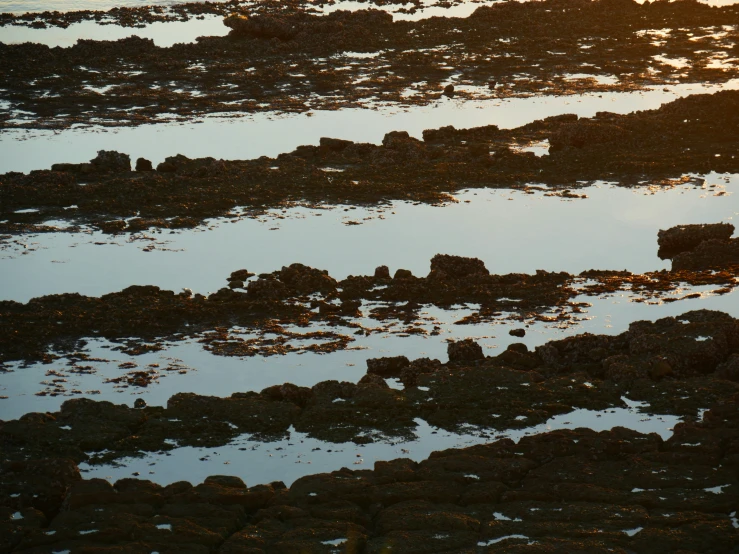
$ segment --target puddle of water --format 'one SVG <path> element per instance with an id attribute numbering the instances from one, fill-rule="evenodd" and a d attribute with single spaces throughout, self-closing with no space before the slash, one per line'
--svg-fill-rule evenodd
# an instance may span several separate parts
<path id="1" fill-rule="evenodd" d="M 371 274 L 378 265 L 408 269 L 418 276 L 428 275 L 430 259 L 439 252 L 481 258 L 492 273 L 533 273 L 538 269 L 576 273 L 589 269 L 626 269 L 638 274 L 671 266 L 657 257 L 657 231 L 682 224 L 730 221 L 738 212 L 731 193 L 739 189 L 739 175 L 706 174 L 705 188 L 682 186 L 652 193 L 647 189 L 629 189 L 603 184 L 578 190 L 586 199 L 569 199 L 507 190 L 475 189 L 457 194 L 459 202 L 442 207 L 398 202 L 379 209 L 344 209 L 319 210 L 294 208 L 257 219 L 244 218 L 233 223 L 222 220 L 203 229 L 148 234 L 153 240 L 130 240 L 130 236 L 70 233 L 50 233 L 16 238 L 21 244 L 6 243 L 0 254 L 0 298 L 21 301 L 46 294 L 74 292 L 96 297 L 135 284 L 149 284 L 176 291 L 186 288 L 205 294 L 226 286 L 226 277 L 233 271 L 244 267 L 255 273 L 271 272 L 295 262 L 326 270 L 336 278 Z M 402 237 L 402 248 L 386 248 Z"/>
<path id="2" fill-rule="evenodd" d="M 179 153 L 193 158 L 210 156 L 220 159 L 248 159 L 263 156 L 274 157 L 304 144 L 318 144 L 320 137 L 330 137 L 379 144 L 386 133 L 393 130 L 407 130 L 413 137 L 422 138 L 422 130 L 450 125 L 460 129 L 495 124 L 502 128 L 514 128 L 542 118 L 573 112 L 582 117 L 592 117 L 599 111 L 623 113 L 656 108 L 679 97 L 739 88 L 739 78 L 718 85 L 683 84 L 636 92 L 520 98 L 501 100 L 468 101 L 443 98 L 431 105 L 405 108 L 392 106 L 375 109 L 352 109 L 279 115 L 261 114 L 237 117 L 209 116 L 194 122 L 152 124 L 119 128 L 94 127 L 74 128 L 61 131 L 5 130 L 0 136 L 0 172 L 48 169 L 55 163 L 86 163 L 101 149 L 127 152 L 133 159 L 144 157 L 156 164 Z"/>
<path id="3" fill-rule="evenodd" d="M 357 382 L 366 372 L 366 359 L 387 356 L 406 355 L 410 360 L 425 357 L 447 362 L 447 341 L 471 338 L 481 345 L 486 355 L 495 356 L 515 342 L 522 342 L 531 350 L 551 340 L 559 340 L 585 332 L 614 335 L 624 332 L 632 322 L 680 315 L 688 311 L 700 309 L 718 310 L 739 318 L 739 291 L 723 295 L 710 294 L 713 287 L 687 287 L 674 296 L 697 292 L 702 293 L 701 297 L 678 302 L 658 303 L 632 302 L 633 295 L 625 293 L 602 297 L 579 296 L 576 301 L 591 304 L 568 327 L 559 322 L 529 322 L 524 338 L 510 336 L 508 330 L 522 327 L 522 323 L 500 320 L 474 325 L 455 325 L 457 321 L 475 312 L 478 307 L 472 305 L 447 310 L 425 305 L 420 312 L 425 330 L 438 326 L 439 335 L 404 335 L 401 326 L 364 336 L 354 335 L 355 329 L 320 325 L 292 330 L 302 333 L 313 331 L 331 331 L 355 338 L 348 349 L 332 352 L 329 357 L 314 352 L 292 353 L 284 355 L 243 357 L 215 356 L 194 339 L 165 344 L 165 350 L 133 356 L 111 349 L 117 345 L 106 340 L 91 338 L 82 350 L 93 359 L 77 362 L 82 371 L 67 363 L 70 357 L 64 357 L 50 364 L 35 363 L 25 366 L 19 362 L 7 363 L 0 388 L 0 409 L 0 419 L 11 420 L 30 412 L 57 411 L 64 400 L 75 396 L 132 405 L 136 398 L 143 398 L 150 405 L 164 406 L 173 394 L 187 392 L 224 397 L 236 392 L 260 391 L 269 386 L 289 382 L 307 388 L 326 380 Z M 122 388 L 105 380 L 117 378 L 132 370 L 145 372 L 151 364 L 158 364 L 159 381 L 144 388 L 133 386 Z M 53 379 L 65 379 L 59 384 L 66 390 L 57 396 L 36 396 L 40 391 L 53 389 Z M 368 317 L 360 317 L 356 322 L 372 329 L 381 323 Z M 573 425 L 591 427 L 596 423 L 567 418 Z M 368 316 L 370 306 L 364 305 L 362 310 Z"/>
<path id="4" fill-rule="evenodd" d="M 254 441 L 247 435 L 238 438 L 230 444 L 220 448 L 205 448 L 183 447 L 161 454 L 153 453 L 142 458 L 125 458 L 120 461 L 122 468 L 109 465 L 94 466 L 79 464 L 85 478 L 103 478 L 113 481 L 138 473 L 143 478 L 165 485 L 181 480 L 197 483 L 214 474 L 238 475 L 249 485 L 281 481 L 289 486 L 300 477 L 317 473 L 338 470 L 345 466 L 351 469 L 371 469 L 376 461 L 408 458 L 418 461 L 424 460 L 434 451 L 484 444 L 493 440 L 484 430 L 460 434 L 447 432 L 433 427 L 421 419 L 415 419 L 417 440 L 398 443 L 379 442 L 366 445 L 357 445 L 353 443 L 330 443 L 314 439 L 291 428 L 289 439 L 267 443 Z M 634 407 L 598 411 L 580 410 L 555 416 L 543 424 L 525 429 L 509 430 L 501 434 L 517 442 L 524 436 L 538 434 L 553 430 L 586 427 L 599 431 L 621 426 L 645 433 L 657 432 L 666 440 L 672 433 L 672 427 L 681 420 L 674 416 L 645 416 Z"/>
<path id="5" fill-rule="evenodd" d="M 152 5 L 164 5 L 162 6 L 181 4 L 183 0 L 0 0 L 0 13 L 19 13 L 53 11 L 67 12 L 71 11 L 90 10 L 102 10 L 106 11 L 118 7 L 140 7 Z M 226 0 L 211 0 L 209 1 L 220 2 Z"/>
<path id="6" fill-rule="evenodd" d="M 78 39 L 113 41 L 133 36 L 152 39 L 157 46 L 168 47 L 178 43 L 192 43 L 199 36 L 225 36 L 230 31 L 223 23 L 223 17 L 207 15 L 202 20 L 194 19 L 184 22 L 154 22 L 142 28 L 128 28 L 115 25 L 100 25 L 94 21 L 85 21 L 72 24 L 67 28 L 51 27 L 44 29 L 38 29 L 16 26 L 8 26 L 0 27 L 0 42 L 11 44 L 30 42 L 46 45 L 50 47 L 69 47 L 74 45 Z M 148 5 L 152 3 L 147 1 L 141 5 Z"/>

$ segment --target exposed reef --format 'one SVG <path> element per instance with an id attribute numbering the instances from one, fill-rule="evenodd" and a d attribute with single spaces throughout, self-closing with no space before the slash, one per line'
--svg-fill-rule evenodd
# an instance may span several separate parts
<path id="1" fill-rule="evenodd" d="M 452 85 L 454 100 L 475 98 L 487 100 L 523 96 L 629 91 L 675 83 L 724 83 L 737 75 L 736 47 L 739 12 L 735 6 L 712 7 L 696 2 L 659 2 L 553 0 L 544 2 L 503 2 L 480 7 L 468 18 L 438 17 L 416 22 L 394 21 L 390 14 L 380 10 L 339 11 L 319 17 L 288 6 L 279 14 L 245 12 L 224 19 L 232 29 L 228 37 L 200 37 L 196 43 L 157 48 L 152 40 L 132 37 L 116 41 L 80 40 L 71 48 L 52 48 L 38 44 L 0 44 L 0 87 L 8 104 L 0 109 L 0 128 L 67 128 L 74 124 L 131 125 L 216 113 L 239 114 L 267 111 L 302 112 L 318 109 L 362 108 L 390 102 L 405 105 L 426 105 L 442 101 L 442 92 Z M 200 5 L 204 12 L 234 9 L 233 3 Z"/>
<path id="2" fill-rule="evenodd" d="M 736 154 L 736 131 L 739 127 L 739 91 L 724 91 L 710 95 L 697 95 L 671 102 L 658 109 L 623 115 L 601 112 L 592 118 L 579 118 L 573 114 L 547 118 L 509 131 L 493 126 L 461 130 L 450 127 L 424 131 L 421 141 L 401 131 L 389 132 L 380 146 L 323 137 L 319 145 L 301 146 L 272 160 L 266 157 L 245 161 L 225 161 L 212 158 L 192 159 L 180 155 L 167 158 L 152 171 L 140 160 L 142 170 L 133 172 L 127 154 L 102 151 L 87 164 L 55 164 L 51 169 L 0 175 L 0 232 L 11 235 L 35 231 L 59 231 L 43 223 L 52 219 L 93 227 L 110 233 L 135 232 L 153 228 L 195 227 L 208 218 L 229 215 L 235 208 L 259 210 L 296 203 L 371 205 L 400 199 L 436 203 L 454 201 L 450 195 L 461 188 L 482 187 L 515 188 L 530 192 L 545 190 L 540 184 L 555 187 L 547 193 L 580 197 L 574 191 L 592 181 L 605 180 L 625 186 L 672 186 L 701 180 L 681 177 L 688 173 L 739 172 L 739 158 Z M 518 152 L 511 146 L 546 140 L 551 143 L 549 155 L 538 157 L 532 152 Z"/>
<path id="3" fill-rule="evenodd" d="M 46 552 L 50 547 L 86 551 L 108 547 L 140 552 L 328 552 L 338 546 L 350 552 L 385 552 L 389 547 L 405 552 L 477 552 L 504 551 L 581 552 L 611 549 L 644 553 L 671 551 L 729 553 L 739 545 L 735 508 L 739 499 L 739 384 L 707 375 L 730 350 L 737 356 L 737 321 L 721 313 L 700 311 L 655 322 L 637 322 L 620 337 L 584 336 L 549 344 L 533 353 L 514 347 L 496 358 L 450 362 L 418 376 L 426 387 L 394 391 L 371 378 L 359 383 L 322 382 L 310 389 L 288 385 L 224 398 L 177 395 L 166 406 L 137 409 L 86 400 L 70 400 L 55 414 L 29 414 L 16 421 L 0 422 L 0 443 L 5 461 L 0 468 L 0 548 L 4 552 Z M 112 484 L 102 479 L 82 480 L 73 460 L 103 461 L 139 451 L 171 449 L 173 444 L 211 446 L 228 442 L 237 432 L 282 433 L 290 422 L 328 440 L 341 440 L 353 432 L 338 425 L 398 431 L 414 412 L 447 429 L 468 421 L 485 426 L 492 411 L 508 415 L 521 411 L 532 421 L 582 405 L 602 407 L 618 403 L 622 373 L 609 373 L 610 358 L 639 366 L 647 356 L 675 355 L 676 372 L 655 380 L 638 376 L 628 384 L 629 396 L 648 400 L 648 410 L 693 413 L 667 440 L 621 428 L 598 433 L 584 428 L 523 437 L 517 444 L 507 439 L 465 449 L 436 452 L 420 463 L 407 459 L 377 462 L 373 470 L 339 471 L 300 478 L 288 488 L 279 482 L 248 487 L 239 477 L 211 476 L 197 487 L 181 481 L 164 487 L 146 480 L 126 478 Z M 606 378 L 585 383 L 582 370 L 598 366 Z M 711 406 L 696 422 L 696 406 Z M 696 333 L 712 335 L 707 342 L 694 341 Z M 454 356 L 475 351 L 456 348 Z M 433 394 L 435 402 L 420 402 Z"/>

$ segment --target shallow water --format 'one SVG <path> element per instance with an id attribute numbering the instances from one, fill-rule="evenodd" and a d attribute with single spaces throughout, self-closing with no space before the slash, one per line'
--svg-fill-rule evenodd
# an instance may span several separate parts
<path id="1" fill-rule="evenodd" d="M 9 243 L 0 252 L 0 299 L 23 301 L 46 294 L 76 292 L 94 297 L 135 284 L 149 284 L 176 291 L 186 288 L 205 294 L 226 286 L 226 277 L 241 267 L 256 273 L 268 273 L 295 262 L 326 270 L 338 280 L 351 275 L 371 275 L 378 265 L 388 265 L 392 273 L 402 267 L 421 277 L 429 272 L 429 261 L 437 252 L 481 258 L 492 273 L 533 273 L 538 269 L 576 273 L 589 269 L 626 269 L 637 274 L 670 267 L 670 262 L 657 258 L 657 231 L 681 224 L 733 221 L 739 210 L 734 198 L 739 188 L 739 175 L 708 174 L 703 186 L 683 185 L 664 190 L 630 189 L 602 183 L 578 190 L 587 199 L 565 199 L 542 192 L 531 194 L 512 190 L 475 189 L 457 194 L 458 202 L 441 207 L 399 202 L 377 209 L 338 207 L 320 210 L 304 208 L 272 211 L 257 219 L 211 220 L 208 227 L 182 231 L 113 236 L 100 233 L 50 233 L 18 238 L 20 245 Z"/>
<path id="2" fill-rule="evenodd" d="M 19 13 L 50 11 L 107 10 L 116 7 L 134 7 L 152 5 L 168 6 L 183 3 L 183 0 L 36 0 L 0 0 L 0 12 Z M 394 17 L 399 20 L 416 20 L 436 16 L 445 17 L 468 17 L 478 6 L 494 4 L 496 1 L 467 1 L 448 8 L 436 7 L 428 7 L 413 14 L 394 13 Z M 349 0 L 339 0 L 332 5 L 318 10 L 324 13 L 329 13 L 340 9 L 354 11 L 368 8 L 371 4 Z M 722 6 L 735 4 L 737 0 L 699 0 L 703 3 L 713 6 Z M 394 9 L 393 5 L 387 6 L 370 6 L 376 9 L 384 9 L 392 13 Z M 424 2 L 424 6 L 432 6 L 435 2 L 431 0 Z M 215 2 L 224 0 L 209 0 Z"/>
<path id="3" fill-rule="evenodd" d="M 230 31 L 223 23 L 223 18 L 219 16 L 204 16 L 202 20 L 194 19 L 184 22 L 155 22 L 140 28 L 123 27 L 115 25 L 101 25 L 92 20 L 72 24 L 66 28 L 50 27 L 46 29 L 35 29 L 18 26 L 8 26 L 0 27 L 0 42 L 11 44 L 30 42 L 46 45 L 50 47 L 72 47 L 79 39 L 113 41 L 133 36 L 152 39 L 157 46 L 168 47 L 178 43 L 191 43 L 201 36 L 225 36 Z M 144 5 L 152 4 L 147 1 Z"/>
<path id="4" fill-rule="evenodd" d="M 395 130 L 404 130 L 421 139 L 423 130 L 452 125 L 461 129 L 493 124 L 503 128 L 514 128 L 546 117 L 573 112 L 581 117 L 592 117 L 599 111 L 623 113 L 656 108 L 679 97 L 739 88 L 739 78 L 720 85 L 685 84 L 627 93 L 620 92 L 597 94 L 466 101 L 443 98 L 431 105 L 414 107 L 383 106 L 376 109 L 350 109 L 278 115 L 272 114 L 258 114 L 246 116 L 210 116 L 194 121 L 162 123 L 119 128 L 92 126 L 56 131 L 26 130 L 4 130 L 0 135 L 0 172 L 48 169 L 52 164 L 65 162 L 76 163 L 90 161 L 98 150 L 115 150 L 127 153 L 134 159 L 144 157 L 156 164 L 178 153 L 194 158 L 211 156 L 220 159 L 249 159 L 264 156 L 274 157 L 304 144 L 317 144 L 322 136 L 379 144 L 386 133 Z"/>
<path id="5" fill-rule="evenodd" d="M 634 296 L 627 292 L 599 297 L 579 296 L 574 301 L 591 304 L 567 325 L 560 322 L 527 322 L 525 338 L 509 336 L 509 329 L 524 327 L 522 323 L 506 320 L 504 315 L 496 321 L 472 325 L 459 325 L 455 323 L 477 310 L 475 305 L 446 310 L 426 305 L 420 312 L 425 328 L 439 327 L 439 335 L 406 335 L 402 333 L 404 326 L 379 330 L 367 336 L 355 336 L 353 328 L 318 325 L 293 330 L 302 333 L 324 330 L 344 334 L 355 339 L 346 350 L 339 350 L 327 355 L 309 352 L 270 356 L 239 357 L 219 356 L 206 351 L 196 338 L 167 343 L 165 350 L 132 356 L 113 349 L 118 345 L 103 339 L 91 338 L 82 350 L 97 360 L 83 360 L 79 364 L 93 369 L 81 373 L 68 363 L 70 356 L 66 355 L 51 364 L 34 363 L 26 366 L 18 362 L 7 363 L 0 384 L 0 403 L 0 419 L 11 420 L 30 412 L 57 411 L 64 401 L 73 397 L 85 397 L 133 406 L 134 399 L 141 397 L 150 405 L 164 406 L 172 395 L 183 392 L 225 397 L 235 392 L 260 391 L 269 386 L 287 382 L 308 387 L 325 380 L 357 382 L 366 372 L 366 360 L 378 357 L 404 355 L 411 359 L 426 357 L 447 362 L 447 341 L 471 338 L 481 345 L 486 355 L 496 356 L 514 342 L 525 343 L 530 350 L 551 340 L 558 340 L 586 332 L 615 335 L 625 331 L 631 322 L 680 315 L 691 310 L 704 309 L 719 310 L 739 318 L 739 292 L 717 295 L 710 292 L 718 287 L 686 287 L 670 295 L 676 299 L 697 291 L 701 297 L 673 302 L 633 302 Z M 160 380 L 144 388 L 132 386 L 123 389 L 105 380 L 122 376 L 131 369 L 118 367 L 127 363 L 137 364 L 136 371 L 146 370 L 149 364 L 158 364 Z M 56 396 L 38 396 L 38 392 L 55 390 L 53 379 L 65 379 L 61 386 L 65 390 Z M 381 323 L 367 317 L 356 320 L 367 327 L 377 328 Z M 403 386 L 391 379 L 389 383 L 396 388 Z M 361 309 L 367 316 L 370 305 Z"/>
<path id="6" fill-rule="evenodd" d="M 537 426 L 503 432 L 483 430 L 461 434 L 453 433 L 434 428 L 421 419 L 417 419 L 416 440 L 397 443 L 379 442 L 366 445 L 357 445 L 353 443 L 330 443 L 314 439 L 291 428 L 289 438 L 269 443 L 262 443 L 250 440 L 249 436 L 239 437 L 230 444 L 219 448 L 177 448 L 165 454 L 153 453 L 142 458 L 127 458 L 120 460 L 121 466 L 80 464 L 80 469 L 86 478 L 103 478 L 113 481 L 135 474 L 165 486 L 182 479 L 197 483 L 214 474 L 226 474 L 240 476 L 249 486 L 281 480 L 288 486 L 301 477 L 319 472 L 329 472 L 346 467 L 350 469 L 373 469 L 375 461 L 408 458 L 417 461 L 425 460 L 433 451 L 490 443 L 493 434 L 496 438 L 510 438 L 517 442 L 521 437 L 561 429 L 590 428 L 596 431 L 608 430 L 618 425 L 644 433 L 657 432 L 664 440 L 672 436 L 672 429 L 681 419 L 667 415 L 646 415 L 638 411 L 639 403 L 623 398 L 628 408 L 614 408 L 601 411 L 577 410 L 567 414 L 560 414 Z"/>

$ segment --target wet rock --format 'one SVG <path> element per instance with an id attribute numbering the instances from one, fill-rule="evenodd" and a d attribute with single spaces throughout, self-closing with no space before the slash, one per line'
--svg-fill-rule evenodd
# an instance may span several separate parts
<path id="1" fill-rule="evenodd" d="M 410 362 L 409 366 L 402 369 L 400 373 L 400 379 L 406 388 L 407 387 L 415 386 L 418 380 L 418 376 L 422 374 L 431 374 L 442 369 L 443 366 L 439 360 L 426 358 L 420 358 Z"/>
<path id="2" fill-rule="evenodd" d="M 367 373 L 370 374 L 377 375 L 383 378 L 399 377 L 401 370 L 409 366 L 410 363 L 407 357 L 403 356 L 392 357 L 372 358 L 367 360 Z"/>
<path id="3" fill-rule="evenodd" d="M 224 18 L 224 25 L 230 28 L 232 36 L 265 39 L 270 39 L 274 38 L 285 41 L 294 37 L 297 33 L 298 29 L 286 19 L 269 15 L 257 15 L 248 17 L 244 15 L 234 14 Z"/>
<path id="4" fill-rule="evenodd" d="M 127 226 L 127 222 L 123 220 L 114 220 L 112 221 L 103 222 L 98 225 L 102 232 L 110 234 L 115 234 L 120 232 L 124 230 Z"/>
<path id="5" fill-rule="evenodd" d="M 129 172 L 131 169 L 131 163 L 129 155 L 115 151 L 108 151 L 100 150 L 95 158 L 90 161 L 90 163 L 94 171 L 107 173 L 110 172 Z"/>
<path id="6" fill-rule="evenodd" d="M 679 253 L 691 250 L 698 246 L 702 242 L 712 239 L 727 240 L 731 237 L 735 230 L 734 225 L 727 223 L 717 223 L 713 224 L 702 224 L 684 225 L 676 226 L 666 230 L 659 230 L 658 235 L 659 255 L 661 259 L 672 258 Z"/>
<path id="7" fill-rule="evenodd" d="M 371 373 L 366 373 L 358 382 L 358 386 L 374 386 L 382 388 L 390 388 L 384 378 L 377 374 Z"/>
<path id="8" fill-rule="evenodd" d="M 167 173 L 173 173 L 177 171 L 177 167 L 175 163 L 169 161 L 165 161 L 158 164 L 156 168 L 156 172 Z"/>
<path id="9" fill-rule="evenodd" d="M 388 266 L 379 266 L 375 269 L 374 273 L 374 277 L 378 279 L 390 279 L 390 272 Z"/>
<path id="10" fill-rule="evenodd" d="M 254 299 L 265 300 L 276 300 L 284 298 L 289 295 L 289 289 L 282 281 L 272 278 L 261 278 L 249 282 L 247 286 L 247 294 Z"/>
<path id="11" fill-rule="evenodd" d="M 61 459 L 39 457 L 31 460 L 15 461 L 4 461 L 0 463 L 0 505 L 15 511 L 31 508 L 38 510 L 51 519 L 58 513 L 70 489 L 81 480 L 80 473 L 74 461 L 67 459 Z"/>
<path id="12" fill-rule="evenodd" d="M 509 330 L 509 335 L 517 337 L 523 337 L 527 334 L 526 333 L 525 329 L 520 328 L 518 329 L 513 329 Z"/>
<path id="13" fill-rule="evenodd" d="M 443 91 L 443 95 L 452 98 L 455 96 L 455 89 L 454 85 L 450 84 L 446 86 L 445 87 Z"/>
<path id="14" fill-rule="evenodd" d="M 382 142 L 382 145 L 387 148 L 392 148 L 392 147 L 404 144 L 412 140 L 408 132 L 406 131 L 392 131 L 384 135 Z"/>
<path id="15" fill-rule="evenodd" d="M 412 279 L 413 275 L 411 271 L 410 270 L 402 269 L 398 269 L 395 273 L 393 277 L 393 279 L 398 280 L 403 280 Z"/>
<path id="16" fill-rule="evenodd" d="M 152 162 L 144 158 L 138 158 L 135 166 L 135 170 L 140 172 L 149 171 L 153 171 L 153 167 Z"/>
<path id="17" fill-rule="evenodd" d="M 308 294 L 318 292 L 327 293 L 335 291 L 337 284 L 336 280 L 329 276 L 327 271 L 315 269 L 298 263 L 294 263 L 287 267 L 283 267 L 278 274 L 279 279 L 293 290 L 301 294 Z"/>
<path id="18" fill-rule="evenodd" d="M 726 240 L 710 239 L 702 242 L 690 251 L 686 251 L 676 255 L 672 259 L 672 271 L 689 270 L 712 269 L 722 269 L 739 264 L 739 238 Z"/>
<path id="19" fill-rule="evenodd" d="M 229 275 L 228 281 L 233 281 L 237 280 L 240 281 L 244 281 L 249 278 L 255 275 L 255 274 L 245 269 L 241 269 L 233 272 Z"/>
<path id="20" fill-rule="evenodd" d="M 440 142 L 447 142 L 455 138 L 457 134 L 457 130 L 452 126 L 447 126 L 436 129 L 430 129 L 424 130 L 422 134 L 424 141 L 429 143 Z"/>
<path id="21" fill-rule="evenodd" d="M 314 393 L 311 388 L 297 386 L 291 383 L 285 383 L 282 385 L 274 385 L 263 390 L 260 395 L 276 401 L 283 401 L 290 402 L 300 407 L 304 407 L 312 397 Z"/>
<path id="22" fill-rule="evenodd" d="M 463 340 L 449 343 L 447 347 L 447 352 L 449 357 L 449 361 L 455 363 L 472 362 L 485 359 L 481 346 L 472 339 L 465 339 Z"/>
<path id="23" fill-rule="evenodd" d="M 333 152 L 339 152 L 354 144 L 352 141 L 340 139 L 321 137 L 319 143 L 321 148 Z"/>
<path id="24" fill-rule="evenodd" d="M 490 275 L 483 261 L 477 258 L 473 258 L 441 254 L 436 254 L 430 261 L 431 272 L 436 272 L 455 279 L 464 279 L 476 275 Z"/>
<path id="25" fill-rule="evenodd" d="M 475 158 L 483 157 L 487 157 L 490 152 L 490 148 L 489 144 L 481 142 L 471 142 L 467 144 L 467 147 L 470 155 Z"/>
<path id="26" fill-rule="evenodd" d="M 134 402 L 134 408 L 138 409 L 142 409 L 146 407 L 147 405 L 146 401 L 145 400 L 141 398 L 137 398 Z"/>
<path id="27" fill-rule="evenodd" d="M 622 143 L 631 140 L 630 131 L 616 124 L 592 120 L 582 119 L 574 123 L 563 125 L 549 137 L 550 147 L 550 154 L 563 150 L 591 148 L 616 142 Z"/>
<path id="28" fill-rule="evenodd" d="M 230 488 L 243 489 L 247 489 L 246 485 L 241 478 L 235 476 L 221 475 L 214 475 L 206 478 L 204 482 L 206 484 L 214 484 L 223 487 Z"/>
<path id="29" fill-rule="evenodd" d="M 716 376 L 722 379 L 739 382 L 739 354 L 734 353 L 726 361 L 718 365 L 716 369 Z"/>

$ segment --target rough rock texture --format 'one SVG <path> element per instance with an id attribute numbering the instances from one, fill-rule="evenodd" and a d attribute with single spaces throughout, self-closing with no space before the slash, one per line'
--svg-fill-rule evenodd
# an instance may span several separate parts
<path id="1" fill-rule="evenodd" d="M 659 256 L 663 259 L 668 258 L 674 258 L 677 254 L 694 249 L 701 243 L 710 239 L 727 240 L 731 237 L 735 230 L 734 225 L 727 223 L 717 223 L 713 224 L 704 224 L 682 225 L 663 230 L 658 231 Z"/>
<path id="2" fill-rule="evenodd" d="M 675 178 L 682 173 L 739 172 L 739 158 L 734 157 L 739 108 L 739 91 L 726 90 L 710 95 L 696 95 L 673 101 L 656 110 L 624 115 L 598 113 L 593 119 L 572 121 L 568 116 L 549 117 L 516 129 L 502 130 L 494 125 L 463 130 L 443 129 L 426 133 L 424 142 L 399 131 L 388 133 L 380 145 L 324 139 L 320 145 L 306 145 L 274 158 L 226 161 L 211 158 L 191 159 L 181 155 L 168 157 L 153 171 L 129 172 L 125 162 L 100 172 L 91 164 L 55 164 L 50 171 L 34 171 L 29 174 L 11 173 L 0 176 L 0 222 L 0 232 L 17 235 L 52 219 L 71 220 L 104 229 L 112 220 L 122 227 L 115 231 L 134 232 L 150 227 L 177 228 L 204 222 L 208 218 L 225 216 L 238 206 L 260 209 L 302 203 L 373 205 L 391 200 L 411 200 L 438 204 L 451 201 L 458 188 L 492 187 L 542 191 L 530 183 L 539 183 L 566 190 L 557 193 L 569 197 L 584 183 L 599 179 L 617 182 L 629 186 L 640 183 L 669 187 L 684 181 Z M 511 150 L 510 145 L 551 139 L 568 126 L 599 128 L 603 122 L 628 130 L 629 139 L 612 142 L 584 141 L 581 147 L 563 147 L 545 156 Z M 452 269 L 451 260 L 440 259 L 438 269 Z M 472 265 L 457 269 L 464 272 L 483 270 Z M 74 214 L 64 208 L 76 204 Z M 326 167 L 342 170 L 326 173 Z M 32 208 L 39 212 L 16 212 Z"/>
<path id="3" fill-rule="evenodd" d="M 673 271 L 686 270 L 707 269 L 714 268 L 719 269 L 739 265 L 739 238 L 725 240 L 715 239 L 710 239 L 702 242 L 691 250 L 683 252 L 674 256 L 672 260 L 672 265 Z"/>
<path id="4" fill-rule="evenodd" d="M 677 424 L 673 437 L 664 442 L 657 434 L 644 435 L 620 427 L 598 433 L 585 429 L 552 432 L 523 438 L 518 444 L 506 439 L 479 446 L 435 452 L 421 463 L 406 459 L 376 462 L 373 470 L 342 470 L 299 478 L 288 488 L 281 483 L 248 487 L 240 479 L 214 475 L 195 487 L 183 481 L 163 487 L 146 480 L 122 479 L 112 485 L 100 478 L 69 483 L 63 505 L 46 516 L 32 509 L 22 509 L 22 518 L 0 522 L 6 552 L 90 551 L 111 547 L 128 552 L 327 552 L 334 551 L 379 553 L 390 550 L 410 553 L 520 551 L 569 553 L 613 551 L 645 553 L 692 552 L 723 554 L 739 548 L 739 532 L 733 523 L 739 495 L 739 421 L 735 395 L 713 405 L 700 422 Z M 17 506 L 32 502 L 34 489 L 8 487 Z"/>
<path id="5" fill-rule="evenodd" d="M 485 359 L 481 346 L 471 339 L 465 339 L 463 340 L 449 343 L 447 349 L 448 356 L 450 362 L 455 363 L 472 362 Z"/>

